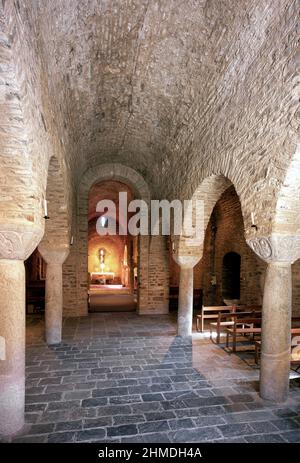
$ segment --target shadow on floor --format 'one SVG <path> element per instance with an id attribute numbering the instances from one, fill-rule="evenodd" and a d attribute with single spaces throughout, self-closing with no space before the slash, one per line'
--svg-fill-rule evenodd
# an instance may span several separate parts
<path id="1" fill-rule="evenodd" d="M 48 348 L 43 340 L 43 321 L 29 323 L 27 332 L 28 338 L 26 361 L 26 430 L 13 440 L 17 442 L 86 442 L 111 443 L 138 442 L 142 443 L 203 442 L 300 442 L 300 396 L 299 385 L 291 385 L 288 401 L 284 404 L 270 404 L 259 397 L 257 391 L 258 370 L 250 367 L 237 355 L 228 353 L 200 333 L 194 333 L 192 338 L 186 340 L 176 337 L 176 315 L 144 316 L 124 312 L 91 314 L 87 317 L 64 319 L 62 345 Z"/>
<path id="2" fill-rule="evenodd" d="M 136 311 L 137 306 L 136 297 L 131 294 L 103 294 L 102 295 L 100 291 L 96 292 L 91 292 L 89 298 L 89 313 L 100 312 L 132 312 Z"/>

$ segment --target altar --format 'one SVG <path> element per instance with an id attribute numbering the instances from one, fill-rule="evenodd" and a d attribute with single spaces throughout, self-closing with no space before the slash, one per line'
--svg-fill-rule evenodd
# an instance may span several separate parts
<path id="1" fill-rule="evenodd" d="M 108 282 L 112 282 L 113 281 L 115 276 L 114 272 L 91 272 L 91 282 L 95 282 L 95 281 L 100 284 L 108 284 Z"/>

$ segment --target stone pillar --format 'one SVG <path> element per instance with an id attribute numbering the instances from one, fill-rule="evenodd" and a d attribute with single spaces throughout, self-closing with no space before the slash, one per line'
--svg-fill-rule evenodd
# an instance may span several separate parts
<path id="1" fill-rule="evenodd" d="M 148 313 L 149 303 L 149 241 L 149 236 L 142 235 L 138 237 L 138 280 L 137 297 L 138 301 L 137 308 L 138 313 L 141 314 Z"/>
<path id="2" fill-rule="evenodd" d="M 181 267 L 180 272 L 179 295 L 178 316 L 178 320 L 177 335 L 183 337 L 187 337 L 192 335 L 193 311 L 193 267 Z"/>
<path id="3" fill-rule="evenodd" d="M 131 238 L 128 242 L 128 256 L 129 274 L 129 282 L 130 292 L 133 293 L 134 293 L 134 269 L 133 250 L 133 241 Z"/>
<path id="4" fill-rule="evenodd" d="M 279 235 L 274 234 L 267 237 L 257 237 L 247 240 L 248 244 L 257 255 L 267 262 L 268 266 L 266 272 L 264 287 L 262 318 L 262 334 L 260 380 L 260 394 L 262 398 L 276 402 L 284 402 L 287 398 L 289 387 L 290 359 L 291 351 L 291 313 L 292 297 L 291 264 L 300 257 L 300 236 Z"/>
<path id="5" fill-rule="evenodd" d="M 291 302 L 292 298 L 291 269 L 291 263 L 271 262 L 268 266 L 266 273 L 263 302 L 262 339 L 260 381 L 260 394 L 262 398 L 272 400 L 278 402 L 283 402 L 287 398 L 289 387 L 290 355 L 291 355 Z"/>
<path id="6" fill-rule="evenodd" d="M 185 242 L 183 240 L 170 245 L 174 248 L 177 243 L 177 249 L 173 249 L 173 257 L 175 261 L 180 267 L 179 293 L 178 310 L 178 316 L 177 335 L 183 337 L 188 337 L 192 335 L 193 315 L 193 268 L 198 263 L 202 256 L 202 246 L 196 246 L 192 248 L 193 254 L 187 254 L 187 252 L 191 252 Z"/>
<path id="7" fill-rule="evenodd" d="M 23 260 L 3 260 L 0 260 L 0 289 L 1 297 L 0 320 L 0 335 L 2 338 L 0 357 L 0 434 L 12 434 L 21 429 L 24 423 L 25 381 L 25 272 Z"/>
<path id="8" fill-rule="evenodd" d="M 62 323 L 63 301 L 62 267 L 63 264 L 69 253 L 69 249 L 67 247 L 60 249 L 49 249 L 42 244 L 38 247 L 40 252 L 47 264 L 46 275 L 46 293 L 45 316 L 45 337 L 48 345 L 55 345 L 61 343 L 62 335 Z"/>
<path id="9" fill-rule="evenodd" d="M 33 251 L 41 238 L 43 231 L 25 224 L 15 225 L 1 224 L 0 229 L 0 435 L 14 435 L 24 426 L 25 392 L 25 276 L 24 261 Z"/>
<path id="10" fill-rule="evenodd" d="M 166 240 L 166 236 L 160 235 L 154 235 L 150 237 L 148 279 L 149 284 L 148 295 L 148 313 L 159 314 L 167 314 L 169 311 L 169 257 Z"/>

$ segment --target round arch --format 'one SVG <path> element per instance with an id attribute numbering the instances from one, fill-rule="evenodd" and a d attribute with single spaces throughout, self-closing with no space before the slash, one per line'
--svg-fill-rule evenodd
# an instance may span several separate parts
<path id="1" fill-rule="evenodd" d="M 203 180 L 193 194 L 192 199 L 194 201 L 203 201 L 203 222 L 204 232 L 206 229 L 209 221 L 213 210 L 217 202 L 221 196 L 233 183 L 226 177 L 222 175 L 213 174 Z"/>
<path id="2" fill-rule="evenodd" d="M 88 312 L 87 300 L 88 284 L 88 274 L 87 270 L 88 266 L 88 219 L 88 206 L 90 189 L 97 183 L 112 180 L 118 181 L 127 185 L 132 189 L 137 199 L 140 199 L 149 204 L 151 199 L 150 189 L 142 176 L 133 169 L 118 163 L 108 163 L 99 165 L 86 171 L 82 178 L 78 189 L 77 202 L 77 236 L 76 240 L 77 246 L 77 295 L 76 299 L 77 315 L 86 315 Z M 139 269 L 138 312 L 146 312 L 148 308 L 148 298 L 149 236 L 139 236 L 139 260 L 138 265 Z"/>
<path id="3" fill-rule="evenodd" d="M 68 209 L 68 204 L 65 178 L 58 159 L 54 156 L 52 156 L 49 161 L 47 181 L 46 191 L 44 199 L 47 200 L 47 214 L 50 219 L 45 221 L 45 233 L 41 244 L 53 247 L 56 247 L 60 245 L 68 245 L 70 238 L 69 234 L 70 230 L 69 224 L 70 220 L 70 212 Z"/>
<path id="4" fill-rule="evenodd" d="M 131 187 L 137 197 L 149 203 L 151 197 L 149 188 L 143 177 L 138 172 L 131 168 L 118 163 L 108 163 L 106 164 L 101 164 L 93 168 L 88 169 L 83 176 L 79 186 L 78 195 L 78 213 L 85 211 L 88 200 L 89 191 L 95 183 L 99 183 L 108 180 L 114 180 L 122 182 Z"/>
<path id="5" fill-rule="evenodd" d="M 205 251 L 203 262 L 199 264 L 199 268 L 198 285 L 205 289 L 207 298 L 205 302 L 210 306 L 225 300 L 242 300 L 247 301 L 248 297 L 247 281 L 255 285 L 259 283 L 256 278 L 251 279 L 246 265 L 256 265 L 257 257 L 247 243 L 244 231 L 245 227 L 245 221 L 240 197 L 231 179 L 222 175 L 214 174 L 203 181 L 194 193 L 193 197 L 204 202 L 204 213 L 203 226 L 204 230 L 203 243 L 199 253 L 201 257 Z M 223 262 L 224 255 L 235 253 L 236 261 L 228 261 Z M 250 297 L 251 304 L 260 304 L 260 290 L 258 297 Z M 259 272 L 264 271 L 264 266 L 262 263 L 259 267 Z M 214 279 L 204 276 L 205 272 L 211 274 Z M 226 230 L 230 230 L 230 233 L 226 235 Z"/>

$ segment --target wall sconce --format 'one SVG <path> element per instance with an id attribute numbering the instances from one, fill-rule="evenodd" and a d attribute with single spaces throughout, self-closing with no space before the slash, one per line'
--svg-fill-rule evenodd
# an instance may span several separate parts
<path id="1" fill-rule="evenodd" d="M 174 254 L 176 250 L 175 246 L 175 243 L 176 242 L 172 241 L 172 251 Z"/>
<path id="2" fill-rule="evenodd" d="M 251 212 L 251 228 L 255 228 L 257 230 L 258 228 L 256 224 L 255 223 L 255 217 L 254 212 Z"/>
<path id="3" fill-rule="evenodd" d="M 108 220 L 109 219 L 105 216 L 103 214 L 100 218 L 101 227 L 103 228 L 107 228 Z"/>
<path id="4" fill-rule="evenodd" d="M 74 238 L 72 234 L 70 241 L 70 245 L 71 247 L 74 243 Z"/>
<path id="5" fill-rule="evenodd" d="M 50 217 L 48 215 L 48 210 L 47 201 L 48 200 L 44 199 L 44 219 L 50 219 Z"/>

